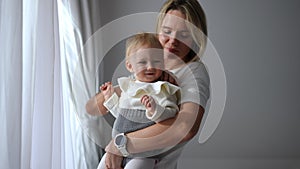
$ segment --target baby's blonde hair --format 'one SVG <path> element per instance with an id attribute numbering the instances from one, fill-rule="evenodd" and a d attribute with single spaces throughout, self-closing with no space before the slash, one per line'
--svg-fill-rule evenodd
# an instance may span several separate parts
<path id="1" fill-rule="evenodd" d="M 127 39 L 126 44 L 126 60 L 128 60 L 129 56 L 143 46 L 147 45 L 150 48 L 154 48 L 163 49 L 163 48 L 157 37 L 157 35 L 152 33 L 138 33 Z"/>

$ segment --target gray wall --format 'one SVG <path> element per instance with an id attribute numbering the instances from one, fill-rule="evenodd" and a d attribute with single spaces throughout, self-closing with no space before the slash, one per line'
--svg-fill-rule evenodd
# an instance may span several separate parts
<path id="1" fill-rule="evenodd" d="M 264 168 L 293 169 L 300 168 L 300 98 L 300 80 L 299 76 L 300 66 L 299 42 L 300 38 L 300 1 L 296 0 L 201 0 L 208 19 L 209 37 L 219 54 L 224 66 L 227 82 L 227 98 L 226 105 L 222 120 L 213 136 L 205 144 L 199 144 L 195 138 L 186 147 L 180 160 L 179 168 L 228 169 L 243 169 Z M 160 0 L 124 0 L 120 1 L 112 0 L 103 5 L 101 23 L 103 25 L 113 20 L 126 15 L 138 12 L 157 12 L 164 1 Z M 120 42 L 104 58 L 104 67 L 105 81 L 110 80 L 115 68 L 124 57 L 124 43 Z"/>

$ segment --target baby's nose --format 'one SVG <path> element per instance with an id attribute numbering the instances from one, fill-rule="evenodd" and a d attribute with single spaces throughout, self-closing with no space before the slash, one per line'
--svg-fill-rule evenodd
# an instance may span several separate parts
<path id="1" fill-rule="evenodd" d="M 155 67 L 154 66 L 151 62 L 147 64 L 147 69 L 151 69 Z"/>

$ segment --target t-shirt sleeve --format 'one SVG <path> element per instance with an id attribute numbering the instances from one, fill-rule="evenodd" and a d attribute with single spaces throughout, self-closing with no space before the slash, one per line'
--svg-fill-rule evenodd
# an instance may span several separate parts
<path id="1" fill-rule="evenodd" d="M 180 78 L 181 96 L 181 98 L 180 103 L 191 102 L 198 104 L 205 108 L 207 101 L 209 98 L 210 93 L 209 88 L 210 82 L 208 73 L 205 66 L 202 62 L 194 62 L 189 64 L 181 74 L 179 78 Z"/>

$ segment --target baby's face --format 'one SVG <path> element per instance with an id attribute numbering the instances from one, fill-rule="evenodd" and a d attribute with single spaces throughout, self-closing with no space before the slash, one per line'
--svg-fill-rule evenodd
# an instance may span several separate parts
<path id="1" fill-rule="evenodd" d="M 141 47 L 143 48 L 138 49 L 135 53 L 129 57 L 129 58 L 127 66 L 128 69 L 135 74 L 135 78 L 140 81 L 145 82 L 153 82 L 157 80 L 161 75 L 164 68 L 163 50 L 162 49 Z"/>

